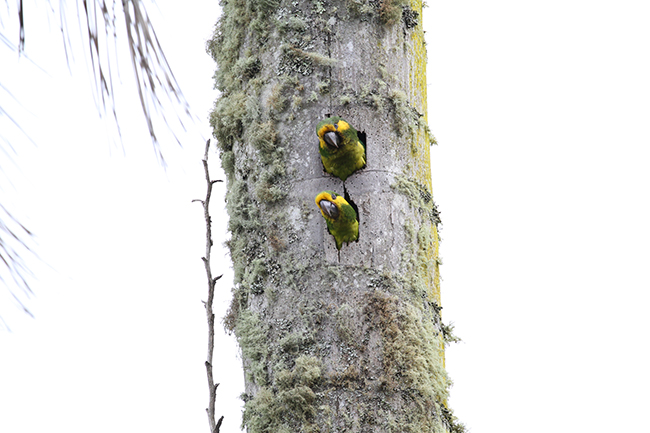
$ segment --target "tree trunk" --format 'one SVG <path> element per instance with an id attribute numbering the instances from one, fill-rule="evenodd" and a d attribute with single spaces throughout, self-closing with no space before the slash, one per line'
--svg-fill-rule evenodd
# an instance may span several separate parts
<path id="1" fill-rule="evenodd" d="M 217 62 L 216 85 L 222 92 L 210 117 L 228 183 L 227 204 L 231 237 L 229 245 L 235 273 L 232 304 L 224 324 L 237 335 L 242 352 L 246 385 L 244 423 L 249 432 L 436 432 L 460 430 L 446 404 L 449 381 L 444 369 L 444 328 L 441 323 L 438 263 L 438 215 L 430 190 L 430 138 L 426 120 L 426 56 L 421 20 L 421 1 L 354 1 L 222 0 L 223 14 L 207 47 Z M 366 136 L 367 166 L 343 182 L 323 171 L 315 128 L 319 120 L 337 114 Z M 313 199 L 324 189 L 344 194 L 358 210 L 360 239 L 338 250 Z"/>

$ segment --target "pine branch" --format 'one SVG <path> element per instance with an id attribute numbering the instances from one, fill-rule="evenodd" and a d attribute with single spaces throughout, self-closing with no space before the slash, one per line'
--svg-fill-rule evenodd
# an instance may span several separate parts
<path id="1" fill-rule="evenodd" d="M 117 40 L 126 36 L 141 107 L 157 158 L 165 164 L 157 133 L 160 129 L 160 124 L 165 126 L 180 146 L 176 126 L 185 130 L 185 121 L 195 119 L 167 60 L 142 0 L 123 0 L 119 2 L 104 0 L 75 0 L 81 34 L 85 47 L 73 46 L 68 27 L 68 19 L 73 13 L 67 8 L 68 4 L 63 1 L 44 9 L 26 9 L 23 1 L 19 0 L 16 13 L 19 31 L 17 43 L 3 33 L 2 13 L 0 16 L 0 41 L 23 57 L 27 57 L 25 53 L 26 30 L 25 26 L 26 18 L 44 10 L 53 14 L 58 12 L 65 56 L 69 66 L 71 57 L 73 60 L 75 52 L 87 52 L 89 59 L 89 66 L 93 79 L 93 94 L 99 114 L 103 116 L 110 111 L 118 133 L 121 138 L 120 125 L 115 100 L 115 91 L 113 80 L 117 65 Z M 117 28 L 122 13 L 125 27 Z M 7 1 L 7 14 L 14 12 Z"/>
<path id="2" fill-rule="evenodd" d="M 163 166 L 165 162 L 158 137 L 161 125 L 165 126 L 180 146 L 176 127 L 186 128 L 184 122 L 195 119 L 167 60 L 142 0 L 124 0 L 120 2 L 105 0 L 73 0 L 84 45 L 73 45 L 68 26 L 69 18 L 74 17 L 74 11 L 68 8 L 70 1 L 48 2 L 47 6 L 40 5 L 31 8 L 21 0 L 17 1 L 17 10 L 11 7 L 9 0 L 4 1 L 6 7 L 0 8 L 0 44 L 31 62 L 38 68 L 46 72 L 29 58 L 25 52 L 27 18 L 41 12 L 52 14 L 58 13 L 65 56 L 69 68 L 75 53 L 87 53 L 89 60 L 89 67 L 93 80 L 92 90 L 98 112 L 103 117 L 110 111 L 121 142 L 120 124 L 115 99 L 116 88 L 113 84 L 114 74 L 118 72 L 117 55 L 117 39 L 126 37 L 138 91 L 140 103 L 156 156 Z M 18 295 L 32 295 L 26 276 L 31 277 L 31 272 L 24 259 L 32 253 L 27 245 L 33 240 L 30 232 L 13 218 L 6 206 L 0 209 L 0 290 L 7 288 L 14 301 L 22 310 L 31 315 L 23 301 Z M 4 103 L 11 99 L 19 103 L 5 84 L 0 86 L 0 118 L 6 116 L 10 124 L 26 138 L 33 142 L 27 131 L 23 129 Z M 5 33 L 4 13 L 17 19 L 18 29 L 17 39 Z M 13 153 L 14 149 L 5 131 L 0 131 L 0 152 L 7 154 Z M 124 16 L 125 28 L 118 28 L 120 13 Z M 0 315 L 0 329 L 4 323 Z M 11 67 L 3 63 L 2 68 Z"/>
<path id="3" fill-rule="evenodd" d="M 33 317 L 22 298 L 29 298 L 33 293 L 29 283 L 34 278 L 28 264 L 24 261 L 26 257 L 39 258 L 29 246 L 33 241 L 33 234 L 13 217 L 4 206 L 0 205 L 0 287 L 7 288 L 14 304 L 26 314 Z M 10 330 L 8 323 L 2 317 L 2 312 L 0 308 L 0 329 L 4 328 Z"/>

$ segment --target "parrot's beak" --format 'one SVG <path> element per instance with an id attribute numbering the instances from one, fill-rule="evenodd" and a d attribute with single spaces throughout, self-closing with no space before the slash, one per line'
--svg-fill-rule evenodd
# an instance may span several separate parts
<path id="1" fill-rule="evenodd" d="M 335 204 L 334 204 L 329 201 L 325 200 L 320 200 L 319 205 L 323 213 L 328 217 L 332 219 L 336 219 L 339 215 L 339 211 Z"/>
<path id="2" fill-rule="evenodd" d="M 330 132 L 325 133 L 323 138 L 325 142 L 326 142 L 328 146 L 337 148 L 339 147 L 340 139 L 338 135 L 333 131 L 328 131 Z"/>

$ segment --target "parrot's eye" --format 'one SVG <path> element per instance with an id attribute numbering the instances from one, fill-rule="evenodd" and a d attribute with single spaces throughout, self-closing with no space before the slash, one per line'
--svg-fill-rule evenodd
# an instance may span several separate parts
<path id="1" fill-rule="evenodd" d="M 337 131 L 338 127 L 338 123 L 334 124 L 334 126 Z"/>
<path id="2" fill-rule="evenodd" d="M 320 200 L 319 205 L 324 214 L 328 217 L 332 219 L 336 219 L 339 215 L 339 211 L 337 207 L 332 203 L 326 200 Z"/>
<path id="3" fill-rule="evenodd" d="M 332 200 L 336 200 L 337 196 L 338 197 L 336 193 L 333 193 L 331 194 Z"/>

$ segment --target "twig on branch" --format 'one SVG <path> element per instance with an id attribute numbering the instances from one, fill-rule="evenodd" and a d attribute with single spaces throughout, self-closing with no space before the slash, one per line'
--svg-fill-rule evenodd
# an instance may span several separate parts
<path id="1" fill-rule="evenodd" d="M 194 200 L 202 203 L 206 225 L 206 253 L 202 260 L 205 266 L 208 283 L 208 295 L 207 302 L 203 302 L 206 310 L 208 325 L 208 348 L 207 359 L 205 363 L 209 389 L 209 405 L 206 411 L 208 415 L 210 429 L 210 433 L 219 433 L 224 416 L 217 421 L 215 421 L 215 408 L 216 392 L 219 384 L 214 382 L 212 364 L 214 348 L 214 320 L 215 316 L 212 308 L 214 296 L 214 291 L 216 283 L 222 276 L 213 277 L 210 264 L 211 248 L 213 244 L 211 232 L 211 218 L 209 212 L 209 207 L 213 184 L 222 180 L 211 180 L 208 167 L 208 153 L 210 145 L 210 138 L 206 143 L 204 158 L 202 159 L 206 179 L 207 187 L 206 198 L 203 200 Z"/>

